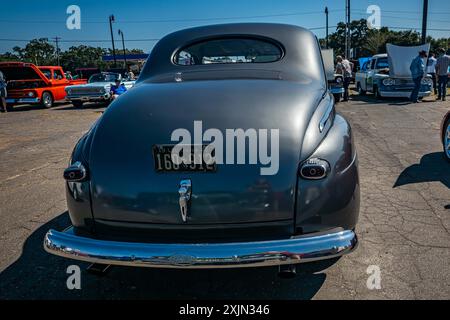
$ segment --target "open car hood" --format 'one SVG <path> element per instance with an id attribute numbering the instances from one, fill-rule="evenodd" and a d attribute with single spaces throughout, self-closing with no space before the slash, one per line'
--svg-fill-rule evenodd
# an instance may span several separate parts
<path id="1" fill-rule="evenodd" d="M 411 74 L 410 67 L 412 60 L 417 56 L 419 51 L 424 50 L 428 53 L 429 52 L 430 44 L 426 44 L 418 46 L 409 46 L 407 47 L 394 45 L 387 43 L 386 46 L 388 56 L 389 70 L 389 74 L 391 77 L 402 78 L 411 78 Z"/>
<path id="2" fill-rule="evenodd" d="M 30 80 L 34 80 L 38 79 L 44 81 L 46 85 L 50 85 L 50 80 L 33 64 L 29 63 L 17 62 L 7 62 L 3 63 L 0 63 L 0 69 L 3 73 L 7 81 L 17 81 Z"/>
<path id="3" fill-rule="evenodd" d="M 334 70 L 335 72 L 334 63 L 334 53 L 333 49 L 322 49 L 321 52 L 325 70 L 326 74 L 328 80 L 332 80 L 336 77 L 335 76 Z"/>

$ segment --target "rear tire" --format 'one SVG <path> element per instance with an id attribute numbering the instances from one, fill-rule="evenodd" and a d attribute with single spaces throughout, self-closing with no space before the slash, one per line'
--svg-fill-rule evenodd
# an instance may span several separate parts
<path id="1" fill-rule="evenodd" d="M 52 94 L 49 92 L 44 92 L 42 95 L 41 101 L 41 105 L 45 108 L 51 108 L 53 106 L 54 100 Z"/>
<path id="2" fill-rule="evenodd" d="M 450 117 L 446 122 L 444 126 L 443 139 L 443 144 L 444 156 L 449 163 L 450 161 Z"/>

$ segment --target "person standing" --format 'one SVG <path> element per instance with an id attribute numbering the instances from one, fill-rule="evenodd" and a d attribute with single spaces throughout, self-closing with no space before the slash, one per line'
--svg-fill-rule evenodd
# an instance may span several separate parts
<path id="1" fill-rule="evenodd" d="M 435 54 L 430 52 L 429 57 L 427 61 L 427 66 L 426 70 L 427 74 L 430 74 L 432 78 L 434 94 L 436 95 L 437 93 L 437 85 L 436 68 L 435 70 L 436 66 L 437 59 L 435 58 Z"/>
<path id="2" fill-rule="evenodd" d="M 336 68 L 336 73 L 344 75 L 343 76 L 343 82 L 344 92 L 343 101 L 348 101 L 349 99 L 349 92 L 348 90 L 351 79 L 352 73 L 352 63 L 350 62 L 346 59 L 339 55 L 336 58 L 337 63 Z"/>
<path id="3" fill-rule="evenodd" d="M 6 102 L 7 92 L 7 88 L 6 80 L 1 70 L 0 72 L 0 111 L 5 112 L 7 112 L 7 106 Z"/>
<path id="4" fill-rule="evenodd" d="M 413 59 L 412 63 L 411 61 L 410 69 L 412 76 L 414 84 L 414 87 L 412 91 L 410 96 L 410 100 L 413 104 L 419 102 L 418 99 L 421 83 L 422 80 L 424 76 L 425 67 L 424 60 L 427 56 L 427 54 L 425 50 L 421 50 L 423 51 L 420 51 L 417 57 Z"/>
<path id="5" fill-rule="evenodd" d="M 438 78 L 438 100 L 442 99 L 442 101 L 446 101 L 446 93 L 448 78 L 448 70 L 450 63 L 450 56 L 446 55 L 445 49 L 441 48 L 439 51 L 440 55 L 436 63 L 436 71 Z"/>

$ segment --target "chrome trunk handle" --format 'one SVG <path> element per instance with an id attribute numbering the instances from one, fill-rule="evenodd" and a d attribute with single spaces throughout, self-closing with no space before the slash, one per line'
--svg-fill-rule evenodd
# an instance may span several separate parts
<path id="1" fill-rule="evenodd" d="M 192 184 L 190 179 L 185 179 L 180 181 L 179 190 L 178 188 L 179 198 L 180 212 L 183 222 L 186 222 L 189 215 L 189 211 L 190 203 L 192 192 Z"/>

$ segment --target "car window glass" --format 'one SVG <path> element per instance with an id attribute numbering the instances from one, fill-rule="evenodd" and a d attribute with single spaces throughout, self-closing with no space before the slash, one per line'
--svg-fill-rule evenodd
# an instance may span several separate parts
<path id="1" fill-rule="evenodd" d="M 269 41 L 249 38 L 224 38 L 222 39 L 213 39 L 194 44 L 186 47 L 176 54 L 174 62 L 179 65 L 194 65 L 217 64 L 254 63 L 274 62 L 282 58 L 282 51 L 279 46 Z"/>
<path id="2" fill-rule="evenodd" d="M 377 59 L 376 68 L 379 69 L 384 68 L 388 68 L 389 66 L 387 57 L 383 57 L 385 58 L 381 58 Z"/>
<path id="3" fill-rule="evenodd" d="M 51 70 L 47 69 L 41 69 L 41 71 L 45 76 L 47 79 L 51 79 Z"/>
<path id="4" fill-rule="evenodd" d="M 109 74 L 95 74 L 90 77 L 88 81 L 89 83 L 98 82 L 115 82 L 115 80 L 119 78 L 119 74 L 115 74 L 111 73 Z"/>
<path id="5" fill-rule="evenodd" d="M 59 70 L 54 70 L 54 79 L 60 80 L 63 79 L 63 75 L 61 71 Z"/>

